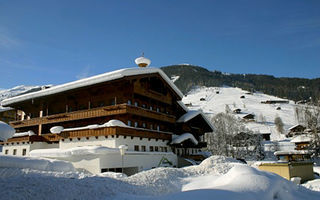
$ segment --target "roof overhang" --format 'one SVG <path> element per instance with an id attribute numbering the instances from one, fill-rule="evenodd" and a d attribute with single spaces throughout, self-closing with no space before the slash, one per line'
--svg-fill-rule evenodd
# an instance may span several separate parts
<path id="1" fill-rule="evenodd" d="M 2 102 L 2 106 L 9 106 L 21 102 L 28 100 L 56 94 L 75 89 L 88 86 L 97 84 L 114 80 L 126 77 L 138 75 L 158 73 L 179 97 L 182 99 L 183 95 L 182 93 L 169 78 L 161 69 L 155 68 L 151 68 L 127 68 L 114 71 L 105 73 L 87 78 L 59 85 L 46 89 L 35 92 L 22 95 L 3 100 Z"/>

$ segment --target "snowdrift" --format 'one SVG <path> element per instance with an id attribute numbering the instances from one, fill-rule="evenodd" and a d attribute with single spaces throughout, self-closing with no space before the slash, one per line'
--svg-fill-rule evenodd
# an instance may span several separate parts
<path id="1" fill-rule="evenodd" d="M 72 164 L 68 162 L 56 160 L 40 158 L 27 157 L 13 156 L 4 155 L 0 155 L 0 168 L 25 168 L 44 171 L 49 171 L 70 172 L 74 172 L 76 171 Z"/>
<path id="2" fill-rule="evenodd" d="M 246 199 L 244 200 L 256 199 L 267 200 L 272 199 L 285 200 L 290 199 L 294 200 L 299 199 L 319 199 L 320 193 L 308 190 L 304 187 L 296 185 L 277 175 L 259 170 L 238 162 L 236 160 L 219 156 L 212 156 L 201 163 L 200 165 L 177 169 L 178 168 L 158 168 L 142 172 L 129 177 L 123 176 L 119 174 L 109 172 L 94 176 L 89 174 L 73 172 L 74 176 L 54 173 L 40 171 L 31 173 L 26 173 L 22 176 L 23 171 L 18 175 L 6 176 L 2 176 L 4 170 L 9 168 L 0 168 L 0 196 L 4 199 L 113 199 L 117 200 L 124 199 L 134 199 L 171 200 L 182 199 L 186 200 L 197 199 Z"/>

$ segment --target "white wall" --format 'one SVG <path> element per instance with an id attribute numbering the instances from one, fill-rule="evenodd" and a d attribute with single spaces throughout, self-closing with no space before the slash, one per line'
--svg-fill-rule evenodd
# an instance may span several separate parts
<path id="1" fill-rule="evenodd" d="M 96 174 L 101 172 L 101 169 L 116 168 L 122 168 L 122 158 L 119 152 L 119 154 L 94 155 L 85 156 L 83 157 L 73 158 L 69 160 L 73 164 L 75 168 L 79 168 L 84 169 L 92 173 Z M 162 153 L 158 152 L 141 154 L 136 154 L 133 152 L 128 152 L 124 156 L 123 168 L 136 167 L 140 171 L 157 167 L 162 159 L 164 157 L 172 162 L 173 166 L 177 166 L 177 156 L 172 153 Z"/>
<path id="2" fill-rule="evenodd" d="M 93 137 L 88 137 L 88 140 L 87 137 L 81 137 L 79 141 L 77 138 L 72 138 L 72 140 L 68 139 L 64 139 L 64 141 L 60 140 L 59 144 L 59 148 L 62 149 L 66 149 L 75 147 L 88 146 L 104 146 L 112 148 L 116 148 L 115 145 L 115 138 L 113 138 L 110 136 L 109 135 L 107 139 L 105 136 L 99 136 L 98 139 L 96 137 L 92 136 Z"/>
<path id="3" fill-rule="evenodd" d="M 111 148 L 117 148 L 121 145 L 127 145 L 128 147 L 128 151 L 134 151 L 134 146 L 137 145 L 139 146 L 139 150 L 142 151 L 140 146 L 146 146 L 146 151 L 149 151 L 150 147 L 151 146 L 156 147 L 167 147 L 168 152 L 171 152 L 171 148 L 167 145 L 168 141 L 168 140 L 163 141 L 163 140 L 150 139 L 144 138 L 140 139 L 140 137 L 135 137 L 131 138 L 130 136 L 125 137 L 123 136 L 114 137 L 108 136 L 108 138 L 105 138 L 105 136 L 99 136 L 98 138 L 94 137 L 89 137 L 88 139 L 85 137 L 81 137 L 79 141 L 77 138 L 73 138 L 70 142 L 70 139 L 65 139 L 64 141 L 60 140 L 59 145 L 61 150 L 62 149 L 66 149 L 75 147 L 88 146 L 105 146 Z"/>
<path id="4" fill-rule="evenodd" d="M 19 142 L 19 145 L 18 142 L 14 142 L 12 145 L 12 143 L 6 144 L 3 147 L 3 154 L 5 155 L 6 150 L 8 150 L 8 154 L 6 155 L 13 155 L 14 150 L 16 150 L 16 155 L 19 156 L 23 156 L 23 149 L 26 149 L 26 155 L 24 156 L 29 156 L 29 152 L 35 149 L 41 149 L 54 148 L 58 148 L 59 146 L 59 144 L 49 144 L 45 142 L 24 142 L 24 145 L 23 142 Z"/>

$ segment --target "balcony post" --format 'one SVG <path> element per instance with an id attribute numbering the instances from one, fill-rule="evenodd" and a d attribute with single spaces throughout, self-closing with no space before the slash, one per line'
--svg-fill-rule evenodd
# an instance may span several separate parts
<path id="1" fill-rule="evenodd" d="M 41 135 L 42 129 L 42 125 L 40 121 L 38 129 L 38 135 Z M 44 117 L 43 116 L 43 110 L 40 110 L 39 115 L 40 118 Z"/>

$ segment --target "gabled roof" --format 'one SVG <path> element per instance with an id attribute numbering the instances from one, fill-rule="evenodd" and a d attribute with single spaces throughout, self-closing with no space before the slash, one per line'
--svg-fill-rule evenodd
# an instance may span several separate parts
<path id="1" fill-rule="evenodd" d="M 297 124 L 293 126 L 288 129 L 289 130 L 296 129 L 294 128 L 300 127 L 305 128 L 305 127 L 299 124 Z"/>
<path id="2" fill-rule="evenodd" d="M 183 95 L 181 92 L 167 76 L 161 69 L 147 67 L 149 68 L 127 68 L 114 71 L 105 73 L 87 78 L 59 85 L 46 89 L 39 91 L 18 96 L 3 100 L 2 103 L 3 106 L 8 106 L 20 102 L 41 97 L 55 94 L 79 88 L 96 84 L 110 81 L 130 76 L 148 74 L 158 73 L 182 100 Z"/>
<path id="3" fill-rule="evenodd" d="M 189 121 L 199 115 L 203 116 L 202 117 L 208 125 L 212 130 L 213 131 L 214 131 L 214 127 L 211 123 L 207 118 L 204 113 L 200 110 L 190 110 L 188 111 L 177 120 L 178 123 L 184 123 Z"/>

